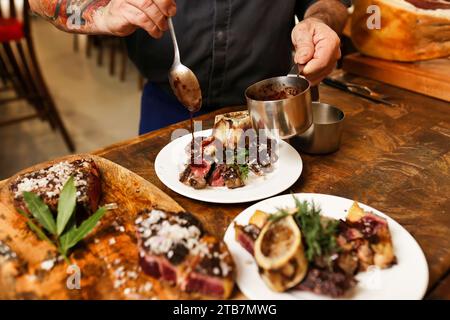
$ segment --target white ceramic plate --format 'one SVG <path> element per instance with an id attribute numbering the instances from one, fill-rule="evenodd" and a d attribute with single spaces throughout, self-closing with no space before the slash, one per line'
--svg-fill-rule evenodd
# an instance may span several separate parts
<path id="1" fill-rule="evenodd" d="M 286 190 L 296 182 L 301 174 L 303 166 L 301 157 L 295 149 L 284 141 L 280 141 L 278 151 L 279 159 L 275 164 L 274 170 L 262 177 L 249 177 L 244 187 L 233 189 L 229 189 L 225 187 L 208 187 L 204 189 L 198 190 L 183 184 L 179 180 L 179 176 L 183 169 L 187 159 L 185 148 L 191 140 L 191 134 L 181 137 L 171 142 L 162 149 L 157 156 L 155 162 L 155 170 L 158 177 L 163 183 L 172 190 L 186 197 L 202 201 L 216 203 L 241 203 L 259 200 L 273 196 Z M 203 130 L 195 133 L 195 136 L 210 136 L 213 130 Z"/>
<path id="2" fill-rule="evenodd" d="M 366 272 L 359 273 L 356 278 L 359 282 L 351 294 L 344 298 L 349 299 L 422 299 L 425 293 L 428 283 L 428 266 L 424 254 L 415 239 L 398 223 L 384 214 L 368 206 L 360 204 L 364 210 L 373 212 L 387 219 L 394 244 L 394 250 L 398 263 L 391 268 L 382 270 L 375 268 Z M 281 293 L 271 291 L 264 283 L 258 273 L 257 266 L 253 258 L 235 239 L 234 222 L 245 226 L 253 214 L 257 209 L 267 212 L 274 212 L 279 208 L 295 206 L 292 195 L 283 195 L 256 203 L 239 214 L 227 229 L 224 239 L 234 259 L 237 269 L 237 283 L 242 292 L 250 299 L 272 300 L 277 299 L 330 299 L 330 297 L 297 290 Z M 345 218 L 346 212 L 352 204 L 352 200 L 330 195 L 300 193 L 295 195 L 300 200 L 312 200 L 320 206 L 324 215 L 339 219 Z"/>

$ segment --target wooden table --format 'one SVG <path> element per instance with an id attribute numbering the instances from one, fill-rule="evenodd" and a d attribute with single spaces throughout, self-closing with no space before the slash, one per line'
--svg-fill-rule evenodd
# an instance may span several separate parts
<path id="1" fill-rule="evenodd" d="M 373 103 L 326 86 L 321 86 L 321 101 L 337 105 L 345 112 L 346 116 L 342 147 L 338 152 L 325 156 L 313 156 L 302 154 L 304 168 L 300 179 L 287 192 L 309 192 L 331 194 L 357 200 L 372 206 L 389 215 L 403 225 L 416 239 L 424 251 L 429 265 L 430 278 L 427 298 L 450 298 L 450 104 L 441 101 L 361 78 L 354 78 L 353 81 L 368 85 L 393 97 L 393 101 L 399 103 L 399 107 L 390 107 Z M 177 128 L 189 128 L 188 122 L 183 122 L 95 152 L 133 171 L 148 180 L 167 193 L 187 210 L 196 214 L 210 232 L 218 236 L 223 236 L 225 229 L 235 216 L 251 204 L 224 205 L 205 203 L 189 199 L 172 192 L 161 183 L 155 174 L 154 161 L 157 154 L 170 140 L 171 132 Z M 198 118 L 204 121 L 203 129 L 211 128 L 215 114 L 244 108 L 226 108 Z"/>

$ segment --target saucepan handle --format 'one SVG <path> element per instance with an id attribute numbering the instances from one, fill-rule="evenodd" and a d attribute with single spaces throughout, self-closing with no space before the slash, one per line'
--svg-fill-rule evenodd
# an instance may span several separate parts
<path id="1" fill-rule="evenodd" d="M 312 86 L 310 90 L 311 90 L 311 98 L 313 102 L 320 102 L 319 86 L 317 84 L 316 86 Z"/>
<path id="2" fill-rule="evenodd" d="M 305 64 L 302 65 L 298 64 L 294 64 L 289 73 L 288 76 L 295 76 L 295 75 L 299 77 L 302 76 L 303 70 L 305 66 Z M 319 88 L 317 84 L 316 86 L 312 86 L 310 89 L 311 94 L 311 98 L 313 102 L 318 102 L 320 101 Z"/>

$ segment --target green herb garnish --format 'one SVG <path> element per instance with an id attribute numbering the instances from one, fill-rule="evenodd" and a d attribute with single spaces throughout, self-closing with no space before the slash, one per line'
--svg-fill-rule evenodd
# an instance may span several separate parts
<path id="1" fill-rule="evenodd" d="M 294 215 L 295 219 L 301 230 L 306 244 L 306 258 L 311 262 L 317 257 L 328 257 L 332 254 L 337 251 L 337 246 L 335 237 L 339 220 L 327 219 L 320 215 L 321 210 L 313 203 L 315 202 L 310 203 L 306 201 L 301 202 L 294 196 L 297 211 Z"/>
<path id="2" fill-rule="evenodd" d="M 247 179 L 249 174 L 249 169 L 248 165 L 244 164 L 246 165 L 242 164 L 244 165 L 238 165 L 238 169 L 240 173 L 240 176 L 243 181 Z"/>
<path id="3" fill-rule="evenodd" d="M 317 257 L 328 259 L 332 254 L 338 250 L 335 237 L 339 221 L 337 220 L 325 218 L 320 215 L 321 210 L 313 203 L 315 202 L 310 203 L 306 201 L 301 202 L 294 196 L 296 206 L 296 210 L 293 214 L 294 218 L 302 233 L 306 248 L 305 253 L 307 260 L 311 262 Z M 292 214 L 283 209 L 278 209 L 277 212 L 269 216 L 268 220 L 274 222 Z"/>
<path id="4" fill-rule="evenodd" d="M 248 161 L 249 154 L 249 150 L 245 148 L 239 148 L 236 153 L 236 160 L 237 164 L 242 165 L 242 164 L 246 164 Z"/>
<path id="5" fill-rule="evenodd" d="M 27 207 L 33 217 L 21 210 L 17 211 L 27 219 L 27 224 L 32 231 L 42 240 L 48 241 L 56 247 L 60 253 L 69 264 L 68 254 L 69 250 L 86 237 L 94 228 L 99 220 L 103 217 L 107 210 L 105 207 L 99 208 L 94 214 L 84 221 L 77 227 L 74 216 L 76 205 L 76 189 L 73 177 L 70 177 L 61 191 L 58 203 L 56 221 L 47 205 L 43 202 L 41 198 L 35 194 L 30 192 L 24 192 L 23 197 Z"/>

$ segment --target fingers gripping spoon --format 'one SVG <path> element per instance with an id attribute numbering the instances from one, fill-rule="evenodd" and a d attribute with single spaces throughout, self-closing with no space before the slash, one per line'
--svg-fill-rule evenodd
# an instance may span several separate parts
<path id="1" fill-rule="evenodd" d="M 202 103 L 201 89 L 197 78 L 193 72 L 187 67 L 181 63 L 179 50 L 174 29 L 171 18 L 169 16 L 168 21 L 171 36 L 174 48 L 174 60 L 170 70 L 169 71 L 169 81 L 172 89 L 175 95 L 180 102 L 182 104 L 192 113 L 200 110 Z"/>

